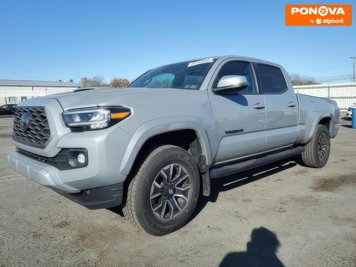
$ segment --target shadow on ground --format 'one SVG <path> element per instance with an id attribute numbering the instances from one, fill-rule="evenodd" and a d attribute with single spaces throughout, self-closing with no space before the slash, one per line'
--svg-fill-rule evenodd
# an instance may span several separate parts
<path id="1" fill-rule="evenodd" d="M 299 164 L 302 165 L 300 157 L 296 156 L 291 158 L 280 161 L 273 163 L 257 168 L 234 175 L 225 177 L 211 180 L 211 193 L 209 197 L 206 197 L 201 195 L 198 202 L 195 210 L 190 220 L 190 221 L 194 219 L 204 208 L 208 202 L 216 202 L 218 198 L 220 192 L 224 192 L 247 184 L 264 178 L 274 174 L 285 170 L 293 167 Z M 124 215 L 122 211 L 121 207 L 112 207 L 114 208 L 109 208 L 109 210 L 123 217 Z"/>
<path id="2" fill-rule="evenodd" d="M 352 128 L 352 120 L 347 118 L 342 118 L 342 120 L 340 120 L 340 126 L 347 128 Z"/>
<path id="3" fill-rule="evenodd" d="M 201 212 L 208 202 L 216 202 L 218 198 L 220 192 L 224 192 L 259 180 L 288 169 L 293 167 L 299 164 L 301 164 L 300 159 L 298 156 L 291 158 L 287 159 L 273 163 L 257 168 L 247 171 L 239 173 L 235 175 L 225 177 L 211 180 L 211 193 L 209 197 L 201 196 L 198 203 L 192 218 L 193 219 Z"/>
<path id="4" fill-rule="evenodd" d="M 352 125 L 340 125 L 343 127 L 348 128 L 352 128 Z"/>
<path id="5" fill-rule="evenodd" d="M 222 267 L 234 266 L 235 267 L 239 266 L 242 267 L 266 266 L 273 267 L 280 267 L 284 266 L 276 254 L 278 249 L 281 245 L 276 235 L 276 234 L 264 227 L 259 227 L 261 228 L 254 229 L 251 234 L 251 240 L 247 243 L 245 252 L 231 252 L 226 255 L 223 259 L 219 266 Z"/>

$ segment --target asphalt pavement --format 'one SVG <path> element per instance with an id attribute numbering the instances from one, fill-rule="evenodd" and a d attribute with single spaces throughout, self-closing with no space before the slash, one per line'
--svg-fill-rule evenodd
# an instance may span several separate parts
<path id="1" fill-rule="evenodd" d="M 5 157 L 14 147 L 11 141 L 12 118 L 0 117 L 0 266 L 259 266 L 356 266 L 356 129 L 350 128 L 350 122 L 341 120 L 342 125 L 337 138 L 333 139 L 331 155 L 327 166 L 321 169 L 312 169 L 301 166 L 296 158 L 290 159 L 227 178 L 214 181 L 211 198 L 201 197 L 196 211 L 191 221 L 184 227 L 178 231 L 163 237 L 153 237 L 132 227 L 120 214 L 120 209 L 89 210 L 66 199 L 53 191 L 28 180 L 15 172 L 7 166 Z"/>

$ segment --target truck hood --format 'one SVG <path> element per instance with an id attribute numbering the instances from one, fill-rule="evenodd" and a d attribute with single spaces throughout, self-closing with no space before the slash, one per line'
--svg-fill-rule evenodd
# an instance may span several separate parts
<path id="1" fill-rule="evenodd" d="M 208 98 L 208 92 L 205 90 L 191 90 L 162 88 L 158 89 L 136 88 L 128 89 L 102 89 L 86 90 L 54 95 L 49 95 L 44 98 L 31 99 L 21 103 L 21 105 L 36 105 L 43 100 L 49 100 L 49 103 L 54 102 L 58 102 L 64 111 L 73 109 L 94 107 L 101 106 L 123 106 L 131 109 L 132 113 L 130 117 L 119 123 L 119 126 L 128 133 L 132 134 L 143 124 L 154 120 L 167 119 L 174 123 L 178 123 L 187 120 L 187 117 L 191 118 L 195 117 L 195 122 L 199 121 L 200 125 L 208 125 L 211 120 L 211 115 L 210 106 Z"/>
<path id="2" fill-rule="evenodd" d="M 20 106 L 44 106 L 55 122 L 63 125 L 59 123 L 62 111 L 81 108 L 88 108 L 100 106 L 119 106 L 126 107 L 131 109 L 131 115 L 127 118 L 116 125 L 132 136 L 140 126 L 156 122 L 158 126 L 165 125 L 165 129 L 182 128 L 186 127 L 185 121 L 189 121 L 196 127 L 203 129 L 211 123 L 211 113 L 208 95 L 208 91 L 204 90 L 191 90 L 163 88 L 158 89 L 136 88 L 128 89 L 103 89 L 85 90 L 63 94 L 51 95 L 27 100 L 21 103 Z M 59 110 L 53 111 L 52 105 L 57 106 Z"/>
<path id="3" fill-rule="evenodd" d="M 172 98 L 174 95 L 178 95 L 187 94 L 187 90 L 183 90 L 166 88 L 155 89 L 139 88 L 130 88 L 128 89 L 85 89 L 77 91 L 67 93 L 51 95 L 44 97 L 51 99 L 56 99 L 61 105 L 64 110 L 87 107 L 102 106 L 129 106 L 135 103 L 139 100 L 143 103 L 152 101 L 152 103 L 157 101 L 157 96 L 167 95 L 171 95 Z"/>

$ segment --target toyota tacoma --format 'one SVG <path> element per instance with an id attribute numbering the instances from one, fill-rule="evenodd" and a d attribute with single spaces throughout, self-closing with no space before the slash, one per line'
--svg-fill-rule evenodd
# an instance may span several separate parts
<path id="1" fill-rule="evenodd" d="M 234 56 L 206 58 L 167 65 L 149 70 L 130 84 L 128 89 L 83 88 L 69 93 L 45 96 L 22 102 L 16 107 L 12 137 L 17 149 L 8 155 L 8 162 L 11 167 L 31 180 L 51 188 L 78 203 L 92 209 L 121 206 L 124 214 L 133 224 L 154 235 L 163 235 L 178 229 L 188 222 L 195 208 L 200 195 L 209 196 L 211 189 L 211 179 L 227 176 L 300 154 L 304 165 L 315 168 L 323 167 L 327 163 L 330 151 L 330 139 L 337 135 L 339 123 L 339 109 L 335 101 L 295 93 L 286 71 L 279 65 L 256 59 Z"/>

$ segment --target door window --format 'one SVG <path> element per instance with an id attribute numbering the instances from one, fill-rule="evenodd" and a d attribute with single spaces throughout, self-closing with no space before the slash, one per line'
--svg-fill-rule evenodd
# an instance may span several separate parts
<path id="1" fill-rule="evenodd" d="M 276 67 L 263 64 L 254 64 L 255 68 L 260 92 L 264 94 L 279 94 L 284 92 L 288 89 L 284 76 L 282 72 L 279 68 Z"/>
<path id="2" fill-rule="evenodd" d="M 234 61 L 230 61 L 232 62 L 227 62 L 220 70 L 217 76 L 213 85 L 214 88 L 216 88 L 219 81 L 223 76 L 234 75 L 245 76 L 249 85 L 246 88 L 238 90 L 237 91 L 233 93 L 244 95 L 250 94 L 254 94 L 256 92 L 254 82 L 254 77 L 252 73 L 252 68 L 250 63 L 246 62 Z"/>

